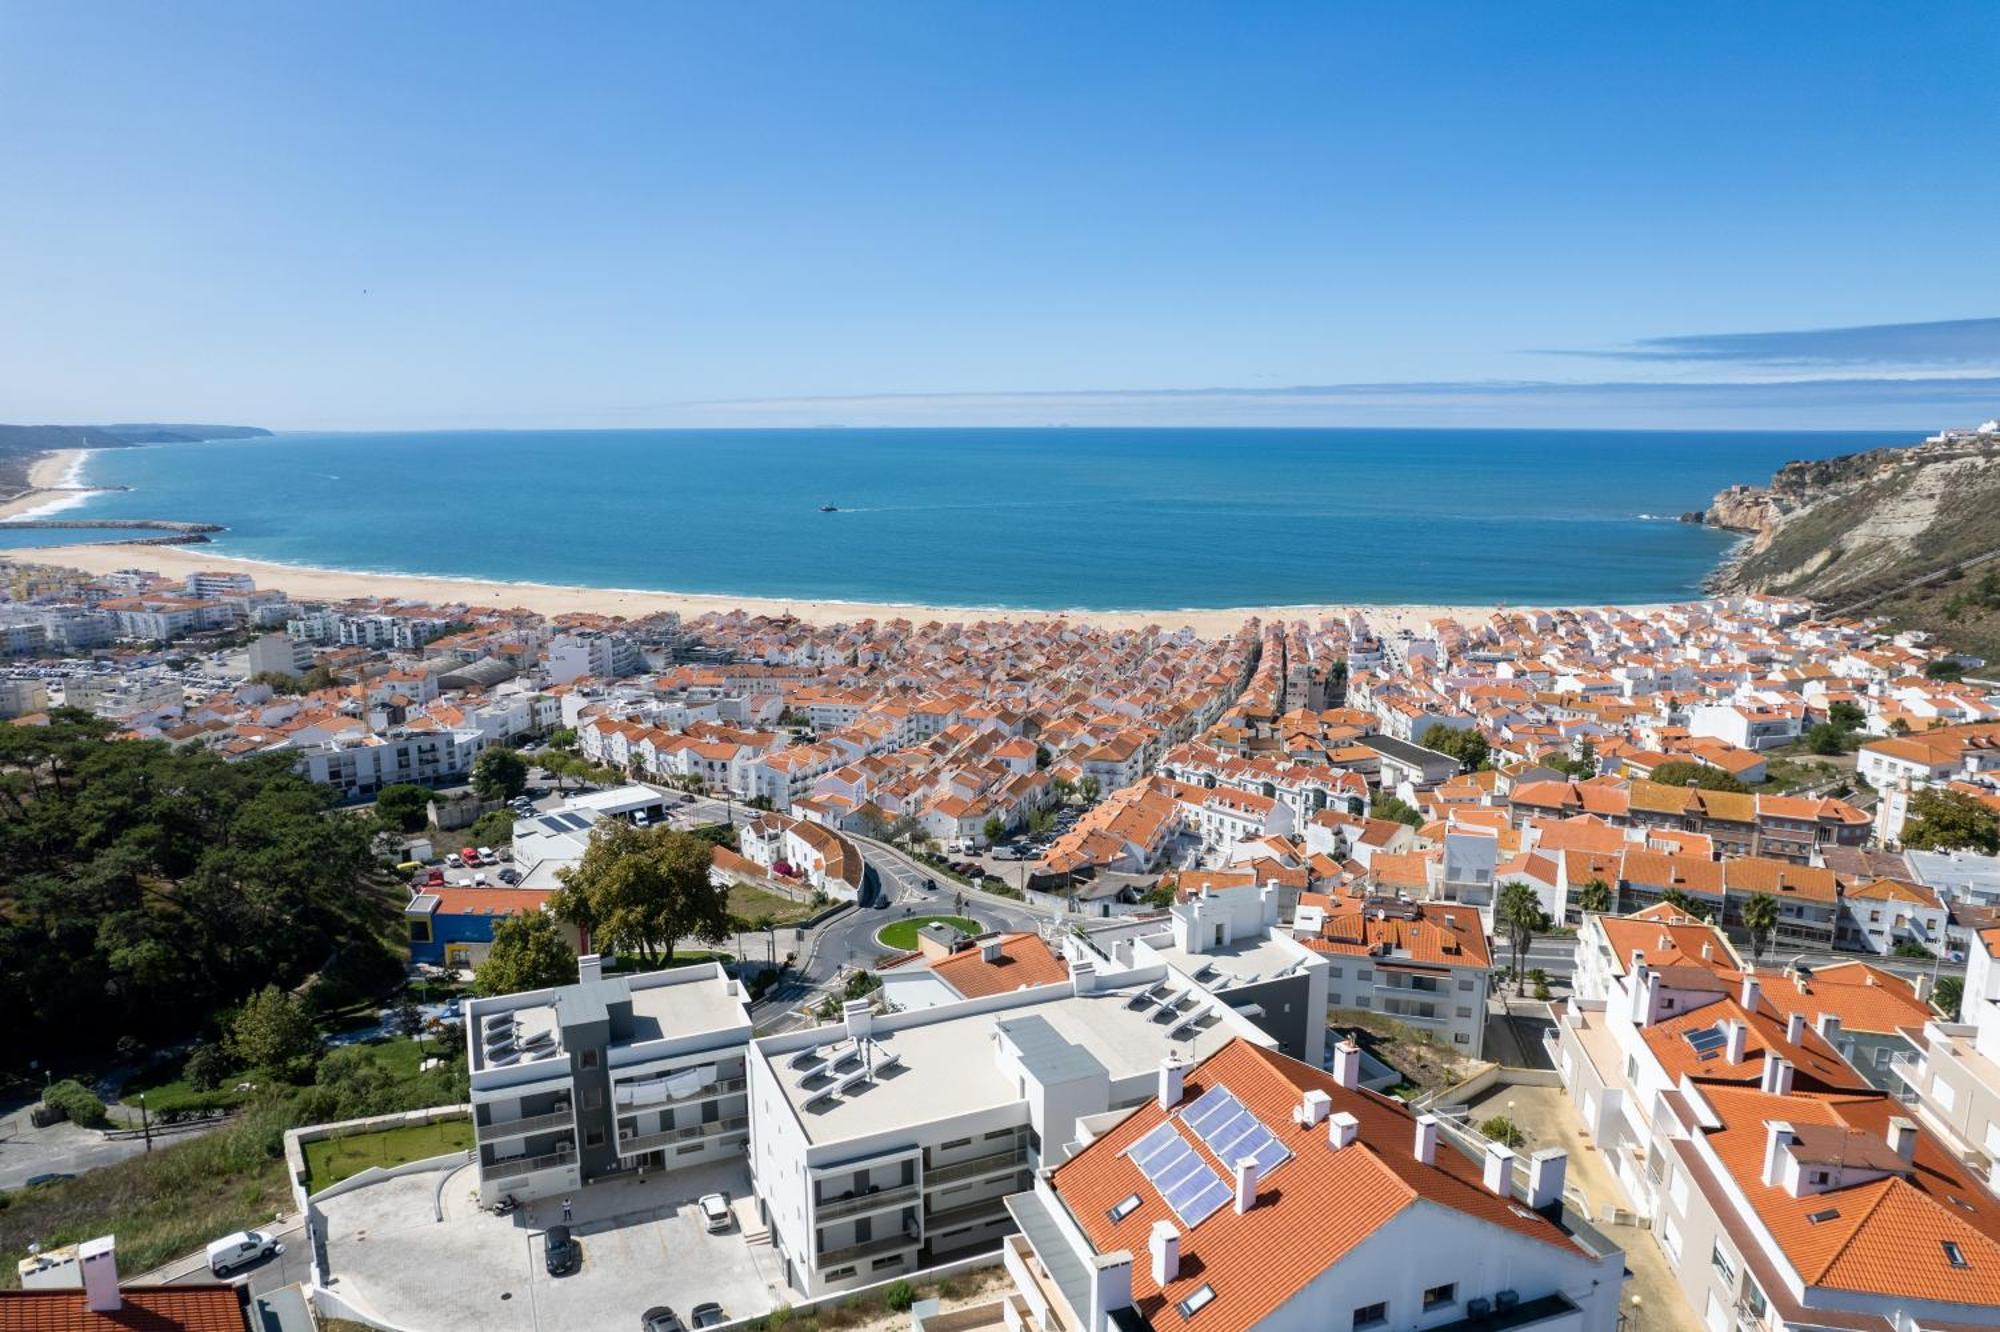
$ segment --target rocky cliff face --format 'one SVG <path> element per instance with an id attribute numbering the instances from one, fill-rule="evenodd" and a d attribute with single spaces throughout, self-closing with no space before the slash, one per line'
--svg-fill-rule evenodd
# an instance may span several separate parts
<path id="1" fill-rule="evenodd" d="M 2000 549 L 2000 434 L 1786 464 L 1767 486 L 1736 485 L 1718 495 L 1701 519 L 1709 525 L 1740 532 L 1749 538 L 1710 582 L 1718 589 L 1806 595 L 1835 604 L 1882 596 L 1916 579 L 1953 568 Z"/>

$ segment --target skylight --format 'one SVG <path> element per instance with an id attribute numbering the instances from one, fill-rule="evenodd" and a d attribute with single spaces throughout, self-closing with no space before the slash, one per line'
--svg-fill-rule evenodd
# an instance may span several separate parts
<path id="1" fill-rule="evenodd" d="M 1956 1269 L 1968 1269 L 1971 1265 L 1964 1255 L 1959 1245 L 1951 1241 L 1940 1241 L 1943 1251 L 1950 1265 Z"/>
<path id="2" fill-rule="evenodd" d="M 1810 1223 L 1817 1224 L 1839 1218 L 1840 1213 L 1837 1208 L 1828 1208 L 1808 1214 L 1807 1219 Z"/>
<path id="3" fill-rule="evenodd" d="M 1224 1086 L 1217 1086 L 1199 1098 L 1183 1112 L 1182 1119 L 1225 1166 L 1233 1169 L 1236 1162 L 1247 1156 L 1256 1159 L 1262 1176 L 1267 1176 L 1278 1166 L 1290 1159 L 1291 1151 Z"/>
<path id="4" fill-rule="evenodd" d="M 1727 1040 L 1719 1024 L 1685 1033 L 1685 1039 L 1693 1049 L 1697 1057 L 1704 1060 L 1711 1057 L 1726 1045 Z"/>
<path id="5" fill-rule="evenodd" d="M 1215 1294 L 1210 1284 L 1205 1283 L 1177 1304 L 1177 1310 L 1184 1319 L 1190 1317 L 1214 1300 Z"/>
<path id="6" fill-rule="evenodd" d="M 1108 1214 L 1111 1220 L 1115 1222 L 1120 1221 L 1139 1207 L 1141 1200 L 1139 1195 L 1135 1193 L 1129 1195 L 1109 1210 Z"/>
<path id="7" fill-rule="evenodd" d="M 1196 1153 L 1171 1122 L 1157 1126 L 1129 1149 L 1127 1154 L 1183 1222 L 1193 1228 L 1228 1201 L 1230 1188 Z"/>

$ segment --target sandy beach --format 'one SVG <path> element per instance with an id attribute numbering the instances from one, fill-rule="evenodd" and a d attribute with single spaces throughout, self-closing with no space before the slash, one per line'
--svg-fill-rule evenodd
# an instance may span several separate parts
<path id="1" fill-rule="evenodd" d="M 83 544 L 56 548 L 0 550 L 0 559 L 68 566 L 96 575 L 134 567 L 176 578 L 207 568 L 250 571 L 260 588 L 277 588 L 299 602 L 376 598 L 531 610 L 541 614 L 586 613 L 636 618 L 672 610 L 686 617 L 735 610 L 764 615 L 790 615 L 814 624 L 896 619 L 953 621 L 1062 619 L 1114 629 L 1187 627 L 1203 637 L 1226 637 L 1251 618 L 1316 621 L 1360 609 L 1378 632 L 1415 631 L 1439 616 L 1474 622 L 1495 613 L 1496 605 L 1319 605 L 1140 611 L 1050 611 L 689 594 L 312 569 L 223 556 L 202 545 L 145 547 Z M 1656 607 L 1635 605 L 1624 609 L 1642 612 Z"/>
<path id="2" fill-rule="evenodd" d="M 33 516 L 45 510 L 77 499 L 83 493 L 76 488 L 73 477 L 87 450 L 71 449 L 52 451 L 36 459 L 29 468 L 29 488 L 0 503 L 0 520 Z"/>

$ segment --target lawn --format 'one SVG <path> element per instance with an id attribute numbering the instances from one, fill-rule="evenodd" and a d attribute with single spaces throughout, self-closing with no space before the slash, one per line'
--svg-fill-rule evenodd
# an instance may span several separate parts
<path id="1" fill-rule="evenodd" d="M 469 1148 L 473 1141 L 472 1125 L 465 1119 L 453 1119 L 430 1124 L 410 1125 L 304 1143 L 309 1190 L 316 1192 L 371 1167 L 389 1167 Z"/>
<path id="2" fill-rule="evenodd" d="M 260 1225 L 291 1206 L 280 1152 L 287 1107 L 256 1105 L 225 1126 L 49 1186 L 0 1193 L 0 1287 L 20 1284 L 16 1265 L 32 1240 L 47 1249 L 109 1233 L 116 1234 L 121 1268 L 132 1277 L 238 1229 Z"/>
<path id="3" fill-rule="evenodd" d="M 768 914 L 779 926 L 807 918 L 820 909 L 807 902 L 801 902 L 745 884 L 735 884 L 729 890 L 729 910 L 734 916 L 747 921 L 754 921 Z"/>
<path id="4" fill-rule="evenodd" d="M 878 931 L 876 938 L 882 946 L 903 951 L 915 950 L 920 928 L 932 922 L 941 922 L 952 926 L 969 935 L 979 934 L 981 927 L 976 921 L 966 917 L 946 915 L 912 916 L 891 924 Z"/>

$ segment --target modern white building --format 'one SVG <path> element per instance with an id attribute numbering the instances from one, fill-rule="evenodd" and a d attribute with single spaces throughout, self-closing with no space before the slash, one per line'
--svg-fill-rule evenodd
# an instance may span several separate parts
<path id="1" fill-rule="evenodd" d="M 311 643 L 283 634 L 274 633 L 262 636 L 252 641 L 246 650 L 250 675 L 271 673 L 295 676 L 302 676 L 312 668 L 314 655 Z"/>
<path id="2" fill-rule="evenodd" d="M 546 666 L 550 680 L 556 683 L 566 683 L 585 676 L 601 679 L 611 679 L 635 674 L 643 668 L 643 660 L 638 644 L 624 634 L 598 630 L 574 630 L 552 636 L 546 649 Z"/>
<path id="3" fill-rule="evenodd" d="M 384 733 L 335 736 L 299 750 L 294 765 L 312 781 L 332 787 L 346 799 L 369 797 L 387 785 L 405 783 L 434 787 L 465 776 L 486 746 L 486 738 L 475 729 L 428 729 L 394 728 Z"/>

